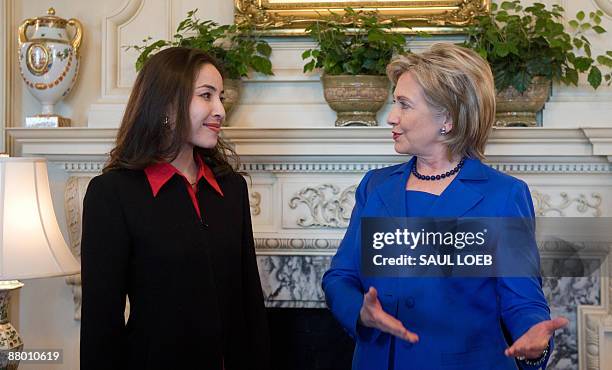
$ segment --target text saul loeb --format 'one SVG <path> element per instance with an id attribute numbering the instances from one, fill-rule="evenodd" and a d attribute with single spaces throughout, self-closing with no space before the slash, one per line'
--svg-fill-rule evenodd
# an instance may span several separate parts
<path id="1" fill-rule="evenodd" d="M 395 232 L 377 232 L 372 234 L 372 247 L 376 250 L 380 250 L 387 246 L 397 246 L 406 248 L 410 251 L 414 251 L 418 247 L 438 247 L 429 254 L 420 249 L 416 255 L 404 254 L 391 256 L 380 254 L 373 255 L 372 263 L 376 266 L 491 266 L 493 262 L 493 255 L 480 253 L 476 254 L 456 254 L 452 253 L 448 254 L 443 253 L 443 247 L 450 247 L 460 250 L 470 246 L 482 247 L 485 243 L 487 229 L 477 232 L 429 232 L 422 229 L 418 231 L 411 231 L 407 229 L 396 229 Z"/>

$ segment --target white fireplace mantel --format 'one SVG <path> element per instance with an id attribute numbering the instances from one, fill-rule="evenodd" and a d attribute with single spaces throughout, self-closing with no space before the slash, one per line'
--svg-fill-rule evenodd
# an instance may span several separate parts
<path id="1" fill-rule="evenodd" d="M 318 157 L 319 161 L 340 160 L 346 158 L 352 162 L 369 161 L 374 157 L 384 161 L 397 162 L 400 157 L 394 152 L 389 127 L 351 127 L 273 128 L 229 127 L 223 129 L 224 136 L 233 143 L 238 154 L 250 162 L 267 161 L 278 161 L 288 157 L 302 157 L 311 159 Z M 490 160 L 517 161 L 539 161 L 546 160 L 570 162 L 612 162 L 612 128 L 494 128 L 487 145 L 486 154 Z M 8 128 L 14 155 L 33 156 L 43 156 L 53 160 L 103 160 L 114 145 L 117 129 L 113 128 L 56 128 L 48 129 Z"/>
<path id="2" fill-rule="evenodd" d="M 350 217 L 356 185 L 365 171 L 405 161 L 406 157 L 395 154 L 389 127 L 320 127 L 286 128 L 229 127 L 223 130 L 224 136 L 232 142 L 250 176 L 249 191 L 257 258 L 262 270 L 262 283 L 267 305 L 275 307 L 325 307 L 319 281 L 338 245 Z M 486 148 L 487 162 L 495 168 L 522 178 L 529 184 L 536 214 L 541 217 L 595 217 L 612 215 L 612 127 L 590 128 L 494 128 Z M 66 171 L 69 177 L 65 187 L 65 210 L 72 248 L 76 255 L 80 254 L 80 221 L 82 200 L 90 177 L 100 172 L 115 141 L 117 128 L 74 128 L 42 129 L 8 128 L 13 155 L 47 157 L 55 170 Z M 572 341 L 578 341 L 578 360 L 573 362 L 579 369 L 607 369 L 608 350 L 612 344 L 612 286 L 611 282 L 612 261 L 609 248 L 588 251 L 601 262 L 603 278 L 595 287 L 601 303 L 579 306 L 572 324 Z M 75 317 L 80 315 L 80 278 L 68 281 L 75 291 Z M 541 252 L 544 258 L 566 258 L 558 248 L 542 246 Z M 287 281 L 300 282 L 287 285 Z"/>

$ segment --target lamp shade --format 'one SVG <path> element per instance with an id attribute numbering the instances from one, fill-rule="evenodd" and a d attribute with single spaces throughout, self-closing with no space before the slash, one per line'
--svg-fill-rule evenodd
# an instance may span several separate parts
<path id="1" fill-rule="evenodd" d="M 50 191 L 46 159 L 42 158 L 0 157 L 0 280 L 28 279 L 77 274 L 80 270 L 80 265 L 70 251 L 63 237 L 56 219 Z"/>

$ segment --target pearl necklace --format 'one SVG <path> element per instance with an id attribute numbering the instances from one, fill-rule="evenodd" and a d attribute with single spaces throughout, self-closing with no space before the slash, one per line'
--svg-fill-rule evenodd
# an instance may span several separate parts
<path id="1" fill-rule="evenodd" d="M 440 180 L 453 175 L 461 169 L 464 164 L 466 158 L 464 156 L 460 161 L 457 166 L 450 170 L 444 173 L 437 175 L 423 175 L 418 173 L 416 163 L 417 165 L 417 161 L 415 160 L 411 171 L 418 179 L 422 180 L 431 181 Z"/>

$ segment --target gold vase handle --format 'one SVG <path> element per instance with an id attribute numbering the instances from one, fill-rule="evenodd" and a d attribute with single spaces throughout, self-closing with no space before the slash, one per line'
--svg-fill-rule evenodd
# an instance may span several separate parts
<path id="1" fill-rule="evenodd" d="M 70 42 L 73 48 L 75 55 L 77 55 L 82 41 L 83 33 L 83 28 L 82 24 L 76 19 L 73 18 L 69 19 L 67 25 L 75 27 L 76 31 L 75 34 Z"/>
<path id="2" fill-rule="evenodd" d="M 25 43 L 29 41 L 26 34 L 27 30 L 28 27 L 34 25 L 35 23 L 35 19 L 30 18 L 23 21 L 18 30 L 18 42 L 20 47 Z"/>

